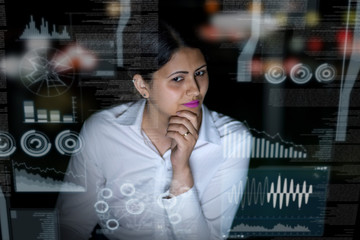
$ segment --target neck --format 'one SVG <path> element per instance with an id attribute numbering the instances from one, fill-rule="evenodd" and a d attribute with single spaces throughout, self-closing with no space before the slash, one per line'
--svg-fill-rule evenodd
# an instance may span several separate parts
<path id="1" fill-rule="evenodd" d="M 154 110 L 151 105 L 147 102 L 145 106 L 143 115 L 142 128 L 143 128 L 145 132 L 150 132 L 159 134 L 165 136 L 168 125 L 169 120 L 169 116 L 162 115 L 162 114 Z"/>
<path id="2" fill-rule="evenodd" d="M 170 148 L 171 144 L 171 139 L 165 136 L 167 130 L 169 118 L 170 117 L 162 115 L 156 111 L 152 110 L 150 104 L 147 102 L 145 106 L 143 115 L 142 128 L 143 130 L 149 138 L 158 151 L 161 156 Z"/>

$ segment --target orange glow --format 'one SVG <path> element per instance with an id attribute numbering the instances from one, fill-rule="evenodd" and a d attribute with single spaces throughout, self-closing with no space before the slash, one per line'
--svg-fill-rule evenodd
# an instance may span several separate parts
<path id="1" fill-rule="evenodd" d="M 205 10 L 208 14 L 212 14 L 218 12 L 220 8 L 220 4 L 219 4 L 218 0 L 207 0 L 205 3 Z"/>
<path id="2" fill-rule="evenodd" d="M 263 71 L 265 72 L 270 71 L 268 70 L 274 67 L 280 66 L 283 67 L 283 63 L 281 59 L 267 59 L 263 64 Z"/>
<path id="3" fill-rule="evenodd" d="M 251 3 L 249 6 L 249 11 L 254 12 L 261 12 L 263 11 L 263 7 L 261 3 Z"/>
<path id="4" fill-rule="evenodd" d="M 251 63 L 251 72 L 252 76 L 256 76 L 257 77 L 262 75 L 263 73 L 263 64 L 261 59 L 255 58 L 257 59 L 253 59 Z"/>
<path id="5" fill-rule="evenodd" d="M 109 2 L 106 7 L 106 11 L 108 15 L 108 16 L 113 17 L 119 17 L 121 13 L 121 7 L 120 3 L 116 2 Z"/>
<path id="6" fill-rule="evenodd" d="M 57 66 L 57 70 L 60 71 L 66 70 L 66 68 L 71 67 L 77 70 L 90 70 L 95 68 L 97 61 L 94 54 L 90 51 L 80 46 L 76 45 L 71 45 L 64 50 L 64 54 L 59 55 L 55 56 L 55 57 L 54 61 L 61 63 L 62 64 Z"/>
<path id="7" fill-rule="evenodd" d="M 220 40 L 219 37 L 219 32 L 214 26 L 210 25 L 204 25 L 198 28 L 199 32 L 198 30 L 199 37 L 200 37 L 205 40 L 212 42 L 216 42 Z"/>

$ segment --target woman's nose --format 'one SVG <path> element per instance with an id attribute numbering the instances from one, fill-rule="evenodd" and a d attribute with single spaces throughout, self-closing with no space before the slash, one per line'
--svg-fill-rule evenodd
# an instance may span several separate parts
<path id="1" fill-rule="evenodd" d="M 198 96 L 200 93 L 200 87 L 195 77 L 191 77 L 193 78 L 191 79 L 187 89 L 187 95 L 191 95 Z"/>

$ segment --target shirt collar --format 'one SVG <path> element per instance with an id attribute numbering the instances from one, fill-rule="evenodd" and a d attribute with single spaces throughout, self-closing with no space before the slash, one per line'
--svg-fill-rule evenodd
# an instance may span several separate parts
<path id="1" fill-rule="evenodd" d="M 118 115 L 116 119 L 116 121 L 122 125 L 131 126 L 133 126 L 141 129 L 142 119 L 146 101 L 145 99 L 141 99 L 139 100 L 134 102 L 128 103 L 127 102 L 128 106 L 127 108 L 123 113 Z"/>
<path id="2" fill-rule="evenodd" d="M 127 110 L 118 116 L 116 121 L 122 125 L 126 125 L 131 127 L 136 130 L 141 131 L 141 127 L 144 109 L 145 107 L 146 101 L 145 99 L 141 99 L 135 102 L 129 103 Z M 204 105 L 202 105 L 202 116 L 203 116 L 199 134 L 198 142 L 207 142 L 216 144 L 221 145 L 220 135 L 215 124 L 211 114 L 208 108 Z"/>
<path id="3" fill-rule="evenodd" d="M 212 143 L 220 145 L 221 143 L 220 135 L 218 130 L 215 124 L 211 114 L 208 108 L 203 104 L 202 107 L 202 121 L 200 129 L 199 134 L 198 142 L 203 141 Z"/>

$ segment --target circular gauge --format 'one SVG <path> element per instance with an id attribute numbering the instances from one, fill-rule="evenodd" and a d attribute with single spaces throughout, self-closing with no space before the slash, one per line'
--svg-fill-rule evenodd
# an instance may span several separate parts
<path id="1" fill-rule="evenodd" d="M 53 48 L 39 48 L 31 51 L 26 54 L 21 61 L 20 66 L 20 77 L 22 82 L 27 89 L 38 96 L 47 97 L 51 97 L 58 96 L 66 92 L 71 86 L 74 80 L 74 68 L 71 59 L 62 52 Z"/>

